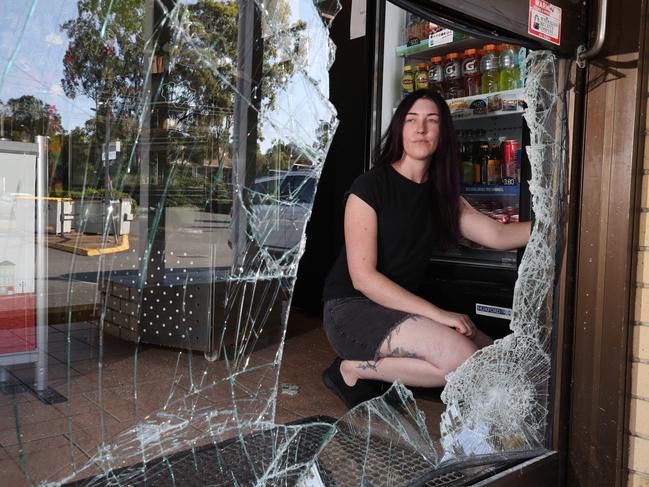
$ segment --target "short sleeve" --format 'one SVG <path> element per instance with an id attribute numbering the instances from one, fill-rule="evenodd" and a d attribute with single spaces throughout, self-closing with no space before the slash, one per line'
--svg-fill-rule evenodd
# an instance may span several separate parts
<path id="1" fill-rule="evenodd" d="M 369 171 L 359 176 L 352 184 L 349 190 L 345 195 L 345 200 L 349 194 L 353 194 L 357 196 L 374 209 L 378 214 L 380 206 L 380 193 L 376 176 L 376 172 L 375 170 Z"/>

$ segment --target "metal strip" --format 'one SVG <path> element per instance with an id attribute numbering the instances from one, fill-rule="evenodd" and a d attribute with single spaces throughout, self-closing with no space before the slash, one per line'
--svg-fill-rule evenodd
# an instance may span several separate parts
<path id="1" fill-rule="evenodd" d="M 46 136 L 36 136 L 36 142 L 38 146 L 38 156 L 36 164 L 36 265 L 35 273 L 36 283 L 35 289 L 36 293 L 37 358 L 36 369 L 36 389 L 41 392 L 47 388 L 48 368 L 47 356 L 48 342 L 48 297 L 47 288 L 48 266 L 46 232 L 47 224 L 47 201 L 48 163 L 48 144 Z"/>

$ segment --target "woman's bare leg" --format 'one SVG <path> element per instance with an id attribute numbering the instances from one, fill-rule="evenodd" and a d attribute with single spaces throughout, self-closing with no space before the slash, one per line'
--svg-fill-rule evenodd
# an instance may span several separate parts
<path id="1" fill-rule="evenodd" d="M 490 339 L 480 331 L 472 340 L 446 326 L 425 318 L 417 316 L 406 320 L 392 331 L 380 347 L 379 359 L 375 361 L 360 361 L 344 360 L 341 365 L 341 373 L 346 384 L 352 386 L 360 379 L 371 379 L 392 382 L 397 379 L 406 385 L 417 387 L 434 387 L 446 385 L 445 376 L 453 371 L 478 349 L 491 343 Z"/>

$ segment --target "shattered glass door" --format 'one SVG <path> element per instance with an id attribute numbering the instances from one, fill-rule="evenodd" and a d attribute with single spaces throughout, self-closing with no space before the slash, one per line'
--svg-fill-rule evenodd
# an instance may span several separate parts
<path id="1" fill-rule="evenodd" d="M 128 0 L 4 1 L 0 41 L 0 401 L 0 469 L 11 477 L 11 484 L 155 485 L 319 485 L 410 485 L 482 458 L 526 458 L 544 449 L 547 422 L 552 296 L 563 188 L 561 66 L 551 53 L 530 54 L 526 117 L 533 138 L 528 153 L 533 165 L 532 189 L 536 222 L 517 283 L 512 335 L 481 351 L 449 377 L 439 435 L 429 433 L 423 415 L 406 389 L 396 384 L 390 401 L 380 398 L 355 409 L 336 422 L 326 418 L 303 424 L 275 425 L 279 373 L 297 267 L 305 245 L 304 232 L 325 158 L 338 122 L 329 98 L 329 70 L 336 53 L 327 28 L 340 9 L 338 1 Z"/>

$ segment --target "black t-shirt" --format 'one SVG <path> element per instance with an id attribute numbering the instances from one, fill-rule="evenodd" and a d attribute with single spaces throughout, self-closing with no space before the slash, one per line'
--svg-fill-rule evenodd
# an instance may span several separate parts
<path id="1" fill-rule="evenodd" d="M 434 242 L 431 202 L 431 185 L 430 181 L 419 184 L 403 176 L 390 165 L 380 165 L 359 176 L 352 185 L 349 191 L 360 198 L 375 210 L 378 222 L 377 237 L 377 270 L 407 290 L 415 292 L 423 280 L 428 259 L 432 253 Z M 342 249 L 325 282 L 323 294 L 323 300 L 346 297 L 363 296 L 353 286 L 349 273 L 345 245 Z"/>

